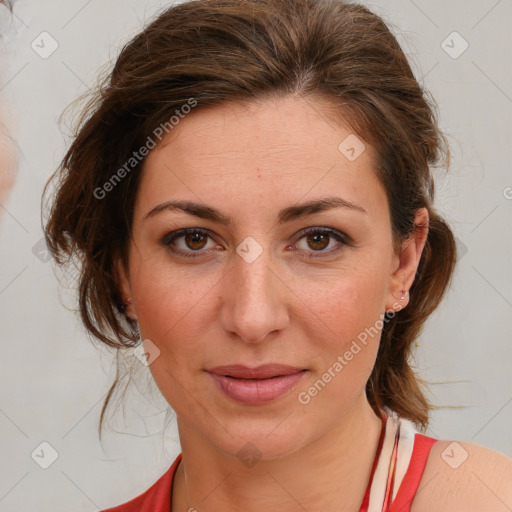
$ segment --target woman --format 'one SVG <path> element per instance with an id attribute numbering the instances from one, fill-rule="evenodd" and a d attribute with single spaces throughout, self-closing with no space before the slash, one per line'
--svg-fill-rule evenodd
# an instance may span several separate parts
<path id="1" fill-rule="evenodd" d="M 334 1 L 294 0 L 202 0 L 170 7 L 125 47 L 85 114 L 76 137 L 58 170 L 59 186 L 45 229 L 48 245 L 59 264 L 74 255 L 81 259 L 80 308 L 85 327 L 98 339 L 117 348 L 136 347 L 135 354 L 146 362 L 161 392 L 176 413 L 182 451 L 165 474 L 147 492 L 110 511 L 355 511 L 463 511 L 505 510 L 512 505 L 512 465 L 508 457 L 476 445 L 436 440 L 420 433 L 428 424 L 430 406 L 409 363 L 412 346 L 425 321 L 440 303 L 455 266 L 455 243 L 450 229 L 434 209 L 431 167 L 443 161 L 443 141 L 434 113 L 395 38 L 380 19 L 362 6 Z"/>

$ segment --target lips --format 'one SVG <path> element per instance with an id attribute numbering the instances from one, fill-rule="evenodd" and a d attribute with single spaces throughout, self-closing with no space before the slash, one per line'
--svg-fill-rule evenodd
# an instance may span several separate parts
<path id="1" fill-rule="evenodd" d="M 207 370 L 210 373 L 216 375 L 229 377 L 239 379 L 255 380 L 264 379 L 268 379 L 296 374 L 306 369 L 302 367 L 296 367 L 274 363 L 271 363 L 252 368 L 242 365 L 227 365 L 215 367 Z"/>
<path id="2" fill-rule="evenodd" d="M 304 377 L 308 371 L 300 367 L 294 367 L 274 363 L 251 368 L 241 365 L 219 366 L 206 371 L 214 382 L 217 388 L 229 399 L 251 406 L 267 404 L 288 394 Z"/>

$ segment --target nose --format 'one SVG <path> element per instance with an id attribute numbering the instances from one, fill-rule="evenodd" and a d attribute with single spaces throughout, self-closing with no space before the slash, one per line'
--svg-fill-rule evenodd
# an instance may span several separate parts
<path id="1" fill-rule="evenodd" d="M 264 249 L 262 253 L 252 262 L 247 261 L 237 254 L 234 255 L 233 267 L 226 277 L 221 298 L 222 302 L 220 314 L 221 325 L 225 332 L 247 343 L 260 343 L 269 339 L 271 333 L 276 334 L 284 329 L 289 324 L 289 314 L 288 309 L 291 292 L 284 283 L 282 278 L 279 274 L 279 268 L 273 260 L 268 249 Z"/>

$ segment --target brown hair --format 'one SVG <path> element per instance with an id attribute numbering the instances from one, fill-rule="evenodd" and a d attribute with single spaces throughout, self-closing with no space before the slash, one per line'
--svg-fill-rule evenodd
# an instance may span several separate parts
<path id="1" fill-rule="evenodd" d="M 83 111 L 73 142 L 60 165 L 45 187 L 56 177 L 60 178 L 45 230 L 46 243 L 59 266 L 76 254 L 81 266 L 79 281 L 79 309 L 84 326 L 93 336 L 109 346 L 120 348 L 134 346 L 133 322 L 119 312 L 121 303 L 114 271 L 115 255 L 120 255 L 126 266 L 135 198 L 144 160 L 134 163 L 132 170 L 125 167 L 135 150 L 145 145 L 154 132 L 192 99 L 198 103 L 194 110 L 231 101 L 248 102 L 267 97 L 278 98 L 285 95 L 328 99 L 333 109 L 364 141 L 376 149 L 376 171 L 385 188 L 388 198 L 394 241 L 402 241 L 413 234 L 415 211 L 425 206 L 430 213 L 429 233 L 406 309 L 384 323 L 376 364 L 366 386 L 369 402 L 377 413 L 384 405 L 423 428 L 427 427 L 431 406 L 421 390 L 423 383 L 410 366 L 411 349 L 424 323 L 440 302 L 454 270 L 456 251 L 453 233 L 432 207 L 434 190 L 431 167 L 444 162 L 446 145 L 434 114 L 434 103 L 418 83 L 399 44 L 382 19 L 363 6 L 334 0 L 199 0 L 175 5 L 163 12 L 123 48 L 111 73 L 103 79 Z M 107 200 L 97 196 L 102 188 L 123 165 L 126 173 L 110 187 Z M 103 407 L 100 423 L 113 390 L 115 381 Z"/>

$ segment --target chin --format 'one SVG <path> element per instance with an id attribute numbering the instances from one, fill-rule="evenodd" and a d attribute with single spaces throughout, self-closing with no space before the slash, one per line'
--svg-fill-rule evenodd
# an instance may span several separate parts
<path id="1" fill-rule="evenodd" d="M 290 455 L 299 450 L 310 442 L 307 434 L 302 426 L 288 424 L 285 429 L 282 422 L 283 418 L 279 417 L 274 420 L 258 421 L 247 419 L 247 426 L 231 424 L 227 432 L 221 428 L 219 434 L 223 437 L 209 440 L 221 450 L 244 462 L 245 458 L 252 460 L 260 459 L 265 460 L 279 459 Z"/>

